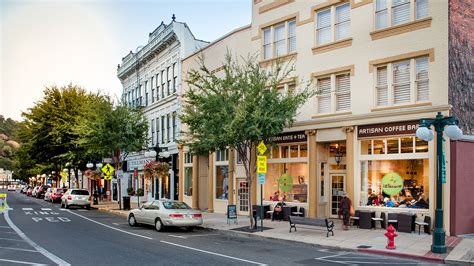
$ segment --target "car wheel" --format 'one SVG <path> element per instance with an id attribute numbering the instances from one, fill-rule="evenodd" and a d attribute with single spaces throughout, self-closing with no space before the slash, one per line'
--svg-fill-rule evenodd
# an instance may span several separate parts
<path id="1" fill-rule="evenodd" d="M 162 222 L 158 217 L 155 221 L 155 229 L 159 232 L 163 231 L 164 226 L 163 226 Z"/>
<path id="2" fill-rule="evenodd" d="M 128 218 L 128 222 L 130 226 L 136 226 L 137 224 L 136 220 L 133 214 L 130 214 Z"/>
<path id="3" fill-rule="evenodd" d="M 90 205 L 86 205 L 85 208 L 88 210 L 90 210 L 91 206 Z"/>
<path id="4" fill-rule="evenodd" d="M 65 208 L 68 209 L 71 207 L 67 204 L 67 200 L 65 203 Z"/>

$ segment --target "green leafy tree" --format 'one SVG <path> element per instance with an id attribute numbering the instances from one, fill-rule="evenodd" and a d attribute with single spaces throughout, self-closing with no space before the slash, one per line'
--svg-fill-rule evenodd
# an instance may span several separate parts
<path id="1" fill-rule="evenodd" d="M 296 89 L 285 94 L 278 93 L 278 87 L 286 80 L 290 79 L 294 68 L 292 64 L 283 65 L 278 63 L 269 69 L 261 68 L 256 57 L 252 56 L 240 60 L 233 59 L 229 52 L 223 65 L 223 73 L 213 73 L 206 67 L 204 58 L 200 57 L 198 69 L 192 70 L 188 73 L 190 89 L 184 95 L 185 103 L 184 110 L 181 120 L 187 125 L 182 142 L 195 154 L 207 154 L 216 150 L 230 147 L 235 148 L 242 160 L 245 170 L 250 193 L 253 193 L 252 185 L 256 175 L 256 147 L 261 140 L 268 140 L 272 137 L 282 132 L 285 127 L 291 126 L 298 109 L 306 100 L 315 95 L 310 83 L 303 83 Z M 253 202 L 249 201 L 249 214 L 251 227 L 253 226 L 252 207 Z"/>
<path id="2" fill-rule="evenodd" d="M 44 89 L 44 97 L 26 112 L 22 114 L 25 119 L 23 130 L 20 134 L 21 139 L 26 143 L 27 152 L 33 157 L 33 161 L 37 164 L 46 165 L 53 165 L 54 170 L 58 173 L 69 162 L 76 176 L 78 176 L 78 166 L 82 164 L 85 157 L 86 151 L 81 145 L 78 145 L 78 140 L 81 136 L 77 134 L 75 128 L 79 126 L 79 122 L 83 120 L 88 113 L 83 112 L 85 107 L 94 105 L 94 102 L 103 101 L 105 97 L 99 93 L 89 93 L 81 87 L 70 84 L 62 87 L 51 86 Z"/>

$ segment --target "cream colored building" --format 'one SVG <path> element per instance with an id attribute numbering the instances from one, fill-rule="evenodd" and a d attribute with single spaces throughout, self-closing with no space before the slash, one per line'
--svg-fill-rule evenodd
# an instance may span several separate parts
<path id="1" fill-rule="evenodd" d="M 310 99 L 300 109 L 293 127 L 285 131 L 286 137 L 276 138 L 279 148 L 269 153 L 267 178 L 263 189 L 264 203 L 274 205 L 270 198 L 276 190 L 286 197 L 287 205 L 303 207 L 307 217 L 337 217 L 337 209 L 342 191 L 347 191 L 357 210 L 375 210 L 377 218 L 382 212 L 413 212 L 421 221 L 426 214 L 434 218 L 435 188 L 435 140 L 428 143 L 416 138 L 415 132 L 420 118 L 434 118 L 438 111 L 449 115 L 448 91 L 448 1 L 409 0 L 405 1 L 383 1 L 361 0 L 343 1 L 253 0 L 252 26 L 239 29 L 223 37 L 202 50 L 211 69 L 219 69 L 227 47 L 238 54 L 259 53 L 261 66 L 269 67 L 279 59 L 295 62 L 297 80 L 311 80 L 321 94 Z M 197 161 L 183 149 L 181 155 L 180 178 L 194 180 L 187 188 L 199 186 L 199 196 L 194 199 L 186 195 L 179 195 L 195 207 L 206 208 L 218 212 L 225 212 L 228 203 L 236 203 L 240 211 L 245 211 L 242 199 L 248 199 L 234 153 L 215 154 Z M 228 163 L 228 200 L 219 199 L 218 165 Z M 444 187 L 445 227 L 449 233 L 449 145 L 445 145 L 447 157 L 447 183 Z M 277 179 L 285 172 L 292 177 L 293 187 L 288 191 L 282 191 Z M 369 198 L 371 193 L 394 202 L 399 207 L 386 207 Z M 183 60 L 183 73 L 195 66 L 196 54 Z M 429 204 L 425 207 L 407 208 L 403 201 L 421 201 L 421 197 Z M 185 179 L 181 191 L 187 193 Z M 288 83 L 285 88 L 299 85 Z"/>

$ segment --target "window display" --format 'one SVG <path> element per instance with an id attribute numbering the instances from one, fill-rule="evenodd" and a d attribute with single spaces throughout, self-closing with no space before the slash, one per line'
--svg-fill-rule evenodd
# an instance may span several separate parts
<path id="1" fill-rule="evenodd" d="M 224 165 L 220 166 L 216 166 L 216 199 L 222 199 L 226 200 L 228 197 L 228 167 L 227 165 Z"/>
<path id="2" fill-rule="evenodd" d="M 188 196 L 192 196 L 192 168 L 190 167 L 185 167 L 184 172 L 185 172 L 184 175 L 184 195 Z"/>
<path id="3" fill-rule="evenodd" d="M 361 161 L 361 183 L 360 206 L 398 207 L 399 208 L 414 208 L 429 209 L 429 163 L 428 159 L 407 159 L 405 160 L 369 160 Z"/>
<path id="4" fill-rule="evenodd" d="M 307 163 L 269 163 L 267 167 L 266 181 L 264 185 L 264 199 L 273 201 L 280 200 L 288 202 L 307 202 L 307 187 L 308 179 L 307 175 L 308 169 Z"/>

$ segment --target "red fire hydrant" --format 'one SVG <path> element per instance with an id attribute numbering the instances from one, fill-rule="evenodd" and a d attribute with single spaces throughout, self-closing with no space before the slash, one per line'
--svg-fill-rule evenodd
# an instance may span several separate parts
<path id="1" fill-rule="evenodd" d="M 395 237 L 396 237 L 399 235 L 394 232 L 396 231 L 394 227 L 390 224 L 388 228 L 386 230 L 385 236 L 387 237 L 388 241 L 386 248 L 387 249 L 396 249 L 395 242 L 394 243 Z"/>

